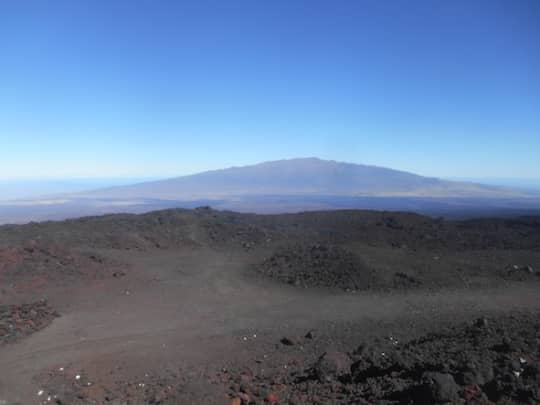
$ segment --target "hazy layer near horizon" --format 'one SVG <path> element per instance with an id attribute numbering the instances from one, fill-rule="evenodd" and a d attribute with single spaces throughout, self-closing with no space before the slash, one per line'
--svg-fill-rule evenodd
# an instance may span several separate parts
<path id="1" fill-rule="evenodd" d="M 456 181 L 461 181 L 470 182 L 488 185 L 504 187 L 509 187 L 514 189 L 523 190 L 540 191 L 540 178 L 503 178 L 479 177 L 468 177 L 464 178 L 460 177 L 458 178 L 447 178 L 447 180 Z"/>
<path id="2" fill-rule="evenodd" d="M 65 193 L 79 192 L 108 187 L 132 184 L 152 180 L 157 180 L 157 178 L 125 177 L 91 177 L 85 178 L 60 177 L 56 178 L 40 178 L 6 179 L 0 179 L 0 201 L 27 199 Z"/>

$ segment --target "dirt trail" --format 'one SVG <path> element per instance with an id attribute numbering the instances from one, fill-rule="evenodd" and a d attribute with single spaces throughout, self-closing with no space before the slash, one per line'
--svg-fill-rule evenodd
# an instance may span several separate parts
<path id="1" fill-rule="evenodd" d="M 455 320 L 468 319 L 488 313 L 508 313 L 518 310 L 540 310 L 540 299 L 536 284 L 515 283 L 494 289 L 404 293 L 339 293 L 282 286 L 272 282 L 253 281 L 244 274 L 246 268 L 257 258 L 257 254 L 234 251 L 222 251 L 201 248 L 174 252 L 131 253 L 107 252 L 110 256 L 133 265 L 124 277 L 86 285 L 75 286 L 67 290 L 51 290 L 46 298 L 62 315 L 47 328 L 15 344 L 0 346 L 0 400 L 25 404 L 38 403 L 43 399 L 36 395 L 41 388 L 39 376 L 51 369 L 85 370 L 94 383 L 121 375 L 125 377 L 164 373 L 165 369 L 182 367 L 195 375 L 228 363 L 258 356 L 257 352 L 277 343 L 282 336 L 302 334 L 311 329 L 322 329 L 337 325 L 355 324 L 356 332 L 369 325 L 369 334 L 377 334 L 377 324 L 411 321 L 411 325 L 430 325 L 445 319 Z M 202 398 L 220 403 L 226 400 L 219 388 L 196 384 L 197 378 L 191 378 L 182 403 L 195 403 Z"/>

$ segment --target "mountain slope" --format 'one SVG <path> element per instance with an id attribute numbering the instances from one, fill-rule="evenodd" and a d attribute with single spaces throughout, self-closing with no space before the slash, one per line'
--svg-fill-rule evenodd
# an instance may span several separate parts
<path id="1" fill-rule="evenodd" d="M 143 183 L 127 186 L 116 187 L 77 194 L 80 197 L 126 199 L 143 198 L 179 200 L 210 199 L 222 199 L 236 196 L 291 195 L 378 196 L 382 197 L 405 196 L 432 197 L 518 197 L 521 193 L 508 189 L 462 182 L 455 182 L 420 176 L 411 173 L 379 167 L 323 160 L 315 158 L 301 158 L 260 163 L 256 165 L 223 169 L 170 179 Z"/>
<path id="2" fill-rule="evenodd" d="M 367 209 L 397 211 L 410 211 L 429 215 L 459 218 L 479 216 L 495 216 L 538 215 L 540 211 L 540 194 L 472 183 L 448 181 L 385 168 L 308 158 L 268 162 L 255 165 L 210 171 L 188 176 L 77 193 L 48 196 L 38 199 L 0 202 L 0 223 L 19 223 L 114 213 L 140 213 L 168 208 L 191 208 L 208 205 L 220 210 L 261 213 L 281 213 L 320 210 L 347 209 Z"/>

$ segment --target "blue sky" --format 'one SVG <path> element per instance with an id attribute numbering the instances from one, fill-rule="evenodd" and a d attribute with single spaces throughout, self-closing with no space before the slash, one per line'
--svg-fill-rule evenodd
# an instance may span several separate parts
<path id="1" fill-rule="evenodd" d="M 540 178 L 540 2 L 535 0 L 421 1 L 389 0 L 297 1 L 291 0 L 167 1 L 105 0 L 27 1 L 0 2 L 0 178 L 43 177 L 165 177 L 230 166 L 291 157 L 310 156 L 390 167 L 440 177 L 469 177 Z"/>

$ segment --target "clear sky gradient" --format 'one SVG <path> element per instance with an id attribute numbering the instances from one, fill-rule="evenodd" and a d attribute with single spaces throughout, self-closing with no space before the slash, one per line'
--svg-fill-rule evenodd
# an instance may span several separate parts
<path id="1" fill-rule="evenodd" d="M 417 1 L 406 0 L 317 0 L 173 1 L 99 0 L 31 1 L 0 1 L 0 178 L 33 177 L 165 177 L 268 160 L 306 156 L 386 166 L 432 176 L 540 178 L 540 0 Z"/>

